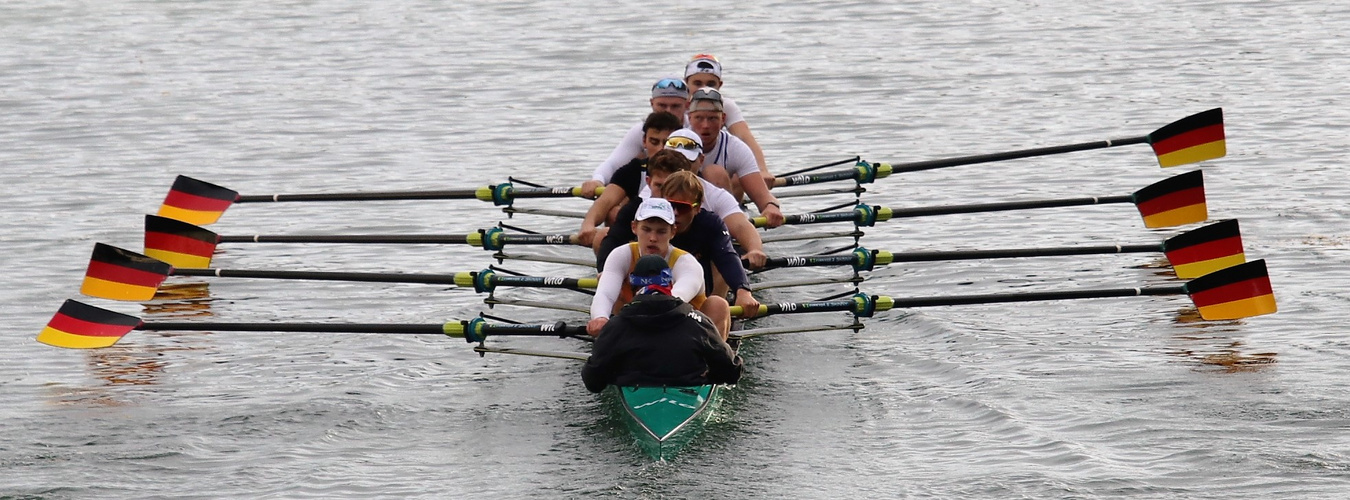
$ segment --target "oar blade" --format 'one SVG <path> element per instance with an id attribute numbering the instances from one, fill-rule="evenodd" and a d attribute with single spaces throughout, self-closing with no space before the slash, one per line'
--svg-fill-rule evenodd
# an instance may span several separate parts
<path id="1" fill-rule="evenodd" d="M 1173 167 L 1226 156 L 1226 145 L 1222 109 L 1215 108 L 1182 119 L 1158 129 L 1147 136 L 1161 167 Z"/>
<path id="2" fill-rule="evenodd" d="M 109 245 L 96 243 L 80 292 L 89 296 L 115 300 L 134 301 L 147 301 L 153 298 L 158 287 L 174 269 L 169 264 L 147 256 Z"/>
<path id="3" fill-rule="evenodd" d="M 1245 263 L 1245 255 L 1237 219 L 1229 219 L 1193 230 L 1170 238 L 1163 243 L 1162 249 L 1179 278 L 1188 279 L 1197 278 L 1226 268 Z"/>
<path id="4" fill-rule="evenodd" d="M 1137 191 L 1131 195 L 1143 219 L 1145 226 L 1151 228 L 1169 227 L 1202 222 L 1208 219 L 1202 171 L 1197 170 L 1160 181 Z"/>
<path id="5" fill-rule="evenodd" d="M 175 267 L 184 268 L 209 268 L 216 247 L 219 241 L 219 236 L 213 232 L 196 225 L 170 218 L 153 215 L 145 215 L 145 255 L 166 262 Z"/>
<path id="6" fill-rule="evenodd" d="M 135 317 L 103 309 L 68 299 L 60 308 L 54 317 L 36 337 L 38 342 L 57 347 L 82 349 L 99 348 L 112 346 L 125 335 L 141 325 L 141 320 Z"/>
<path id="7" fill-rule="evenodd" d="M 1230 320 L 1274 313 L 1278 310 L 1264 260 L 1257 260 L 1214 272 L 1188 282 L 1184 287 L 1186 292 L 1195 303 L 1202 318 L 1206 320 Z"/>
<path id="8" fill-rule="evenodd" d="M 203 225 L 215 223 L 229 206 L 238 200 L 239 194 L 234 190 L 181 175 L 176 178 L 157 215 L 195 224 Z"/>

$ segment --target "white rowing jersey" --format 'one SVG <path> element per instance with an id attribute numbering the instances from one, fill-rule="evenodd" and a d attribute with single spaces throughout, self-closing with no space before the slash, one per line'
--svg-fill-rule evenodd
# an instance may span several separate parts
<path id="1" fill-rule="evenodd" d="M 608 318 L 612 314 L 615 303 L 619 298 L 634 263 L 633 258 L 635 252 L 629 243 L 614 248 L 607 259 L 591 305 L 591 318 Z M 704 277 L 702 268 L 693 255 L 684 252 L 671 267 L 672 279 L 671 294 L 687 302 L 693 302 L 704 290 Z M 672 245 L 664 256 L 668 260 L 675 249 Z"/>
<path id="2" fill-rule="evenodd" d="M 643 122 L 638 122 L 627 131 L 619 143 L 607 158 L 597 167 L 593 173 L 592 179 L 608 184 L 614 173 L 621 167 L 633 159 L 644 156 L 644 146 L 645 134 L 642 128 Z M 739 107 L 729 98 L 723 97 L 723 103 L 726 116 L 725 126 L 728 127 L 734 124 L 745 121 Z M 688 121 L 687 115 L 684 121 L 687 127 Z M 716 163 L 722 166 L 726 164 Z"/>

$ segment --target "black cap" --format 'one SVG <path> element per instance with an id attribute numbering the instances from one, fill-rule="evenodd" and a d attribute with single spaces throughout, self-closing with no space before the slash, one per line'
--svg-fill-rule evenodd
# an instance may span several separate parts
<path id="1" fill-rule="evenodd" d="M 662 270 L 668 269 L 668 264 L 665 258 L 657 255 L 647 255 L 640 258 L 635 265 L 632 275 L 645 277 L 649 277 L 659 275 Z"/>

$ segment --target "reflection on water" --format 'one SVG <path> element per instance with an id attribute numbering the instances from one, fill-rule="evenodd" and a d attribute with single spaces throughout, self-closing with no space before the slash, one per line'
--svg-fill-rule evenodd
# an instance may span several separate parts
<path id="1" fill-rule="evenodd" d="M 161 349 L 142 349 L 138 346 L 134 348 L 118 348 L 92 349 L 87 351 L 86 360 L 90 373 L 94 376 L 105 381 L 110 385 L 149 385 L 158 383 L 166 364 L 160 360 Z"/>
<path id="2" fill-rule="evenodd" d="M 189 283 L 162 284 L 155 295 L 154 301 L 142 304 L 145 316 L 155 316 L 168 318 L 207 317 L 215 315 L 210 308 L 213 300 L 210 296 L 209 284 L 205 282 Z"/>
<path id="3" fill-rule="evenodd" d="M 1173 322 L 1191 333 L 1174 335 L 1173 340 L 1180 345 L 1167 353 L 1197 361 L 1204 367 L 1219 367 L 1226 373 L 1257 371 L 1276 362 L 1277 353 L 1271 352 L 1252 353 L 1248 354 L 1241 352 L 1240 348 L 1245 345 L 1244 341 L 1231 339 L 1232 335 L 1243 335 L 1242 320 L 1218 322 L 1206 321 L 1201 318 L 1196 308 L 1186 308 L 1178 311 Z"/>

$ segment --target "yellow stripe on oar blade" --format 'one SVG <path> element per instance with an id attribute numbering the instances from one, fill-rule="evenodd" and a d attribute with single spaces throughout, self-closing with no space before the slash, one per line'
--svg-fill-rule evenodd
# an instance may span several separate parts
<path id="1" fill-rule="evenodd" d="M 213 224 L 218 221 L 224 212 L 222 211 L 202 211 L 185 209 L 162 204 L 156 215 L 194 224 L 203 225 Z"/>
<path id="2" fill-rule="evenodd" d="M 1273 294 L 1266 294 L 1260 296 L 1217 304 L 1198 308 L 1199 313 L 1204 320 L 1228 320 L 1275 313 L 1278 309 Z"/>
<path id="3" fill-rule="evenodd" d="M 1161 167 L 1170 167 L 1184 165 L 1222 157 L 1226 155 L 1226 142 L 1223 140 L 1216 141 L 1180 150 L 1170 153 L 1158 156 L 1158 160 Z"/>
<path id="4" fill-rule="evenodd" d="M 1245 254 L 1239 253 L 1240 254 L 1231 255 L 1213 259 L 1178 265 L 1174 265 L 1174 269 L 1178 277 L 1184 279 L 1196 278 L 1213 272 L 1244 263 L 1245 261 Z"/>
<path id="5" fill-rule="evenodd" d="M 146 248 L 145 255 L 165 262 L 177 268 L 193 269 L 194 268 L 209 268 L 213 258 L 162 250 Z"/>
<path id="6" fill-rule="evenodd" d="M 148 301 L 153 299 L 158 287 L 143 286 L 112 281 L 86 276 L 79 292 L 87 296 L 126 301 Z"/>
<path id="7" fill-rule="evenodd" d="M 1207 204 L 1201 203 L 1144 216 L 1143 221 L 1146 227 L 1153 228 L 1170 227 L 1202 222 L 1208 219 L 1207 208 Z"/>
<path id="8" fill-rule="evenodd" d="M 42 343 L 62 348 L 97 348 L 111 346 L 127 333 L 140 326 L 141 322 L 138 318 L 91 306 L 72 300 L 66 300 L 48 324 L 38 335 L 36 340 Z"/>

